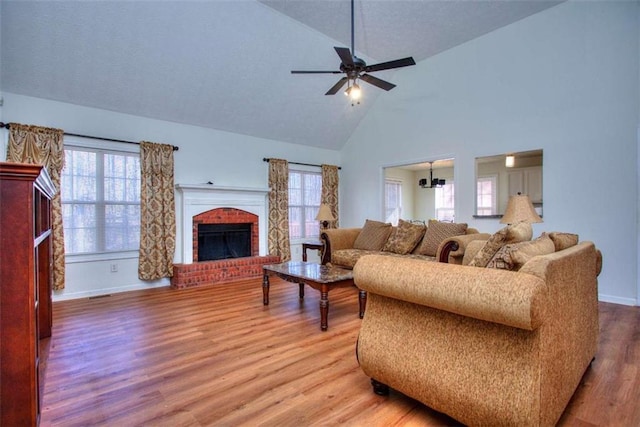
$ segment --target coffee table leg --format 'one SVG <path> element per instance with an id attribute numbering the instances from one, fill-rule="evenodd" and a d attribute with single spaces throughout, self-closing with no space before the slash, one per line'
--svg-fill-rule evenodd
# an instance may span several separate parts
<path id="1" fill-rule="evenodd" d="M 302 299 L 304 298 L 304 283 L 299 283 L 299 298 Z"/>
<path id="2" fill-rule="evenodd" d="M 359 316 L 362 320 L 366 308 L 367 294 L 365 290 L 359 290 Z"/>
<path id="3" fill-rule="evenodd" d="M 328 328 L 328 310 L 329 306 L 328 295 L 328 291 L 323 284 L 321 292 L 320 304 L 321 324 L 321 330 L 325 332 Z"/>
<path id="4" fill-rule="evenodd" d="M 269 303 L 269 278 L 267 274 L 263 274 L 263 281 L 262 285 L 263 289 L 263 305 L 268 305 Z"/>

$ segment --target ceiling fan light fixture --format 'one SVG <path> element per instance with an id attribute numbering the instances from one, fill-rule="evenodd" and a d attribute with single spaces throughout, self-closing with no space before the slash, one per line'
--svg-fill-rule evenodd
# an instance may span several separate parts
<path id="1" fill-rule="evenodd" d="M 358 84 L 354 83 L 351 87 L 349 93 L 349 95 L 352 101 L 357 101 L 360 99 L 361 95 L 361 90 Z"/>

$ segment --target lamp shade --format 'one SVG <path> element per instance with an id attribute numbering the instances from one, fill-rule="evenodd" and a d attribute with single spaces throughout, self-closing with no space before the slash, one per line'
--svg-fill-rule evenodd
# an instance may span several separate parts
<path id="1" fill-rule="evenodd" d="M 336 219 L 331 212 L 331 210 L 328 204 L 321 204 L 319 208 L 318 214 L 317 214 L 315 219 L 319 221 L 333 221 Z"/>
<path id="2" fill-rule="evenodd" d="M 505 213 L 499 223 L 513 224 L 521 222 L 532 223 L 539 223 L 543 222 L 539 215 L 536 212 L 528 195 L 523 195 L 518 192 L 518 195 L 510 196 Z"/>

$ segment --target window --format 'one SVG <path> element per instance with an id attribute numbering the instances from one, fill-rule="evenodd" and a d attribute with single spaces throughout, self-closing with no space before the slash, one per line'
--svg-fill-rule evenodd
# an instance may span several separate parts
<path id="1" fill-rule="evenodd" d="M 402 213 L 402 185 L 401 181 L 389 179 L 385 179 L 385 221 L 397 225 Z"/>
<path id="2" fill-rule="evenodd" d="M 448 181 L 443 187 L 439 187 L 435 189 L 435 201 L 436 219 L 440 221 L 450 222 L 454 222 L 455 218 L 454 205 L 454 185 L 452 181 Z"/>
<path id="3" fill-rule="evenodd" d="M 61 178 L 61 195 L 64 231 L 65 235 L 65 250 L 67 254 L 86 254 L 137 250 L 139 246 L 140 232 L 140 167 L 139 154 L 135 153 L 111 151 L 82 147 L 65 146 L 65 164 Z"/>
<path id="4" fill-rule="evenodd" d="M 496 200 L 497 176 L 488 176 L 486 177 L 478 177 L 477 182 L 477 215 L 496 215 Z"/>
<path id="5" fill-rule="evenodd" d="M 299 240 L 319 237 L 319 223 L 315 218 L 318 212 L 321 200 L 322 182 L 322 176 L 320 172 L 314 172 L 290 170 L 289 175 L 289 231 L 291 240 Z"/>

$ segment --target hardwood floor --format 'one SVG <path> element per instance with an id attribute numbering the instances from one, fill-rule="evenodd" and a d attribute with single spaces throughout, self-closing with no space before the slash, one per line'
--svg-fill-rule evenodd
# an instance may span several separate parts
<path id="1" fill-rule="evenodd" d="M 298 286 L 273 277 L 271 283 L 270 306 L 262 306 L 261 280 L 255 280 L 176 291 L 166 288 L 117 294 L 107 297 L 59 302 L 54 304 L 54 327 L 49 346 L 41 426 L 206 426 L 266 425 L 283 426 L 329 425 L 375 426 L 414 425 L 426 426 L 456 425 L 455 421 L 393 391 L 387 398 L 373 394 L 368 378 L 359 369 L 355 356 L 355 344 L 360 324 L 357 289 L 335 289 L 330 292 L 329 327 L 327 332 L 320 332 L 319 293 L 307 287 L 305 300 L 298 300 Z M 597 357 L 587 373 L 559 423 L 565 426 L 639 426 L 640 419 L 640 308 L 600 303 L 601 338 Z"/>

